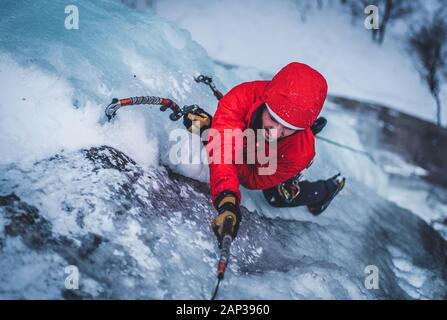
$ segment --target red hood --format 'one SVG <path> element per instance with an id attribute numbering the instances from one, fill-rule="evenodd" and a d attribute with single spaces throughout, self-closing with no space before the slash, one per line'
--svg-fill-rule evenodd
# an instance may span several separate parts
<path id="1" fill-rule="evenodd" d="M 263 95 L 263 99 L 268 105 L 274 113 L 287 123 L 293 126 L 303 128 L 307 128 L 311 126 L 317 118 L 322 108 L 327 95 L 327 83 L 325 79 L 319 72 L 304 64 L 293 62 L 286 66 L 276 74 L 267 86 Z"/>

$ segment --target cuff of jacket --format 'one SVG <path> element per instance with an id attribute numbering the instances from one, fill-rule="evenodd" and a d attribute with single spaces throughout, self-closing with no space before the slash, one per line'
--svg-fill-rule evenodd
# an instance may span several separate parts
<path id="1" fill-rule="evenodd" d="M 234 197 L 236 201 L 235 204 L 238 205 L 239 205 L 239 200 L 238 196 L 235 192 L 226 190 L 220 193 L 219 193 L 215 199 L 213 204 L 216 209 L 218 210 L 219 208 L 219 203 L 226 197 L 230 197 L 228 196 Z"/>

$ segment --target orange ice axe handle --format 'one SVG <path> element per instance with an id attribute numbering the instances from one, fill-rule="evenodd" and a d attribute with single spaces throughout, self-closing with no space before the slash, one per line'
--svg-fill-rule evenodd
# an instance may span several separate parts
<path id="1" fill-rule="evenodd" d="M 152 96 L 141 96 L 139 97 L 133 97 L 129 98 L 121 99 L 114 98 L 110 104 L 105 108 L 105 113 L 109 121 L 116 115 L 116 113 L 121 107 L 135 105 L 160 105 L 160 110 L 164 112 L 168 109 L 172 110 L 170 117 L 171 121 L 176 121 L 180 119 L 183 115 L 199 107 L 195 105 L 185 107 L 182 109 L 173 101 L 169 99 Z"/>

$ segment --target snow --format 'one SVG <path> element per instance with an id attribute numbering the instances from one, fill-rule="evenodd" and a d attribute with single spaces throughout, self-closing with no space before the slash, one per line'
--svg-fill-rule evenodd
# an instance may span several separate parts
<path id="1" fill-rule="evenodd" d="M 0 97 L 0 144 L 2 156 L 1 163 L 33 161 L 49 156 L 62 149 L 75 150 L 81 147 L 109 143 L 126 152 L 139 162 L 148 166 L 158 164 L 159 153 L 169 149 L 157 146 L 158 137 L 166 136 L 177 124 L 159 120 L 167 118 L 167 114 L 160 114 L 157 107 L 147 107 L 130 111 L 122 110 L 119 119 L 112 123 L 104 123 L 103 108 L 115 97 L 121 98 L 139 95 L 157 95 L 176 99 L 181 103 L 189 104 L 210 101 L 194 83 L 192 76 L 199 72 L 208 72 L 212 64 L 202 47 L 191 41 L 189 33 L 147 12 L 144 16 L 114 1 L 99 1 L 103 9 L 96 12 L 91 10 L 91 5 L 82 0 L 78 5 L 83 12 L 80 30 L 67 30 L 62 26 L 49 29 L 51 25 L 58 26 L 66 4 L 62 1 L 57 1 L 51 6 L 39 9 L 39 16 L 34 15 L 35 3 L 29 1 L 19 5 L 10 0 L 3 7 L 10 15 L 0 24 L 0 34 L 17 34 L 21 37 L 0 37 L 0 85 L 6 94 Z M 130 39 L 128 33 L 143 27 L 145 32 L 134 33 Z M 30 29 L 24 20 L 33 25 L 36 21 L 37 26 Z M 125 22 L 124 12 L 133 23 Z M 159 37 L 163 39 L 159 44 L 152 40 Z M 149 114 L 153 117 L 149 120 L 143 118 Z M 27 6 L 28 10 L 21 11 L 22 6 Z"/>
<path id="2" fill-rule="evenodd" d="M 158 14 L 171 20 L 191 32 L 193 39 L 200 43 L 214 59 L 225 62 L 255 68 L 274 74 L 291 61 L 305 62 L 319 71 L 327 78 L 330 93 L 367 101 L 377 102 L 434 122 L 436 113 L 435 103 L 422 81 L 409 54 L 401 30 L 389 29 L 384 45 L 381 47 L 371 41 L 370 31 L 364 28 L 364 18 L 359 18 L 353 22 L 348 8 L 340 5 L 338 1 L 325 1 L 321 11 L 314 5 L 309 5 L 310 11 L 304 12 L 305 1 L 279 0 L 275 1 L 261 0 L 247 0 L 242 2 L 235 0 L 222 1 L 216 0 L 203 1 L 199 0 L 178 1 L 174 0 L 156 1 L 155 9 Z M 447 83 L 442 92 L 442 101 L 447 105 Z M 447 112 L 444 108 L 442 115 L 443 123 L 447 123 Z"/>
<path id="3" fill-rule="evenodd" d="M 2 298 L 7 297 L 14 299 L 51 299 L 58 295 L 60 290 L 60 285 L 65 278 L 64 269 L 68 264 L 65 260 L 56 254 L 51 252 L 45 252 L 37 253 L 30 250 L 18 239 L 9 239 L 3 244 L 2 251 L 2 256 L 7 258 L 0 259 L 0 266 L 2 270 L 7 270 L 7 272 L 2 272 L 0 275 L 1 290 Z M 18 256 L 17 251 L 23 253 Z"/>
<path id="4" fill-rule="evenodd" d="M 144 169 L 137 165 L 130 164 L 119 170 L 122 161 L 109 148 L 97 153 L 106 156 L 112 165 L 101 166 L 87 159 L 84 152 L 62 153 L 56 158 L 49 158 L 33 164 L 32 169 L 22 170 L 15 165 L 0 166 L 2 177 L 2 194 L 14 192 L 25 203 L 33 204 L 38 211 L 37 226 L 30 224 L 27 229 L 17 227 L 30 219 L 13 219 L 14 215 L 30 214 L 25 205 L 18 211 L 17 205 L 0 206 L 0 217 L 9 230 L 19 230 L 19 234 L 8 232 L 0 238 L 5 247 L 0 253 L 1 270 L 11 270 L 8 266 L 24 265 L 12 274 L 24 283 L 31 283 L 36 294 L 40 291 L 48 292 L 42 298 L 60 298 L 61 280 L 46 272 L 50 267 L 60 271 L 68 264 L 79 266 L 82 287 L 78 295 L 85 298 L 206 299 L 215 281 L 217 247 L 209 223 L 214 213 L 210 200 L 184 181 L 167 179 L 165 171 L 158 168 Z M 358 299 L 407 298 L 407 289 L 411 296 L 436 297 L 445 290 L 445 284 L 440 277 L 443 267 L 442 247 L 425 250 L 424 241 L 437 242 L 439 235 L 408 211 L 398 208 L 377 195 L 364 185 L 351 178 L 349 190 L 333 203 L 329 213 L 317 219 L 298 209 L 288 218 L 267 218 L 269 207 L 260 205 L 258 213 L 245 211 L 238 237 L 232 247 L 232 257 L 221 297 L 225 299 L 278 299 Z M 364 289 L 363 267 L 372 263 L 377 264 L 383 274 L 381 289 L 373 292 Z M 1 297 L 22 297 L 24 285 L 17 286 L 6 280 L 0 292 Z M 61 184 L 60 177 L 66 174 L 70 176 L 76 173 L 80 176 L 78 182 Z M 405 266 L 413 262 L 418 272 L 406 272 Z M 32 245 L 35 237 L 41 240 L 37 252 Z M 190 189 L 187 202 L 181 195 L 185 188 Z M 156 180 L 160 188 L 154 188 L 149 180 Z M 0 271 L 0 280 L 7 277 Z M 393 280 L 399 275 L 399 285 Z M 131 192 L 141 188 L 145 192 Z M 10 247 L 11 240 L 18 244 Z M 54 192 L 61 188 L 65 192 Z M 48 260 L 53 252 L 56 256 Z"/>
<path id="5" fill-rule="evenodd" d="M 35 66 L 25 67 L 20 65 L 9 56 L 2 54 L 0 58 L 0 85 L 6 94 L 2 95 L 0 99 L 0 143 L 2 156 L 0 163 L 5 164 L 13 162 L 32 162 L 52 155 L 63 149 L 69 151 L 76 150 L 85 146 L 101 144 L 111 141 L 111 144 L 126 150 L 141 162 L 149 165 L 157 163 L 157 149 L 156 140 L 146 137 L 144 121 L 135 115 L 125 115 L 119 123 L 111 125 L 101 125 L 98 121 L 103 115 L 99 104 L 87 101 L 85 107 L 77 110 L 73 106 L 72 100 L 75 95 L 75 89 L 64 79 L 47 73 Z M 151 154 L 142 150 L 154 150 Z"/>
<path id="6" fill-rule="evenodd" d="M 36 208 L 49 227 L 53 242 L 39 254 L 23 241 L 5 234 L 4 227 L 9 222 L 8 211 L 0 207 L 0 269 L 9 271 L 0 273 L 0 297 L 29 298 L 60 298 L 62 272 L 71 259 L 80 264 L 85 296 L 109 298 L 205 299 L 215 281 L 216 245 L 209 224 L 214 213 L 208 198 L 188 185 L 170 181 L 162 165 L 166 165 L 177 172 L 204 182 L 209 180 L 207 163 L 171 163 L 169 155 L 176 142 L 168 138 L 174 129 L 181 127 L 181 122 L 173 122 L 156 107 L 122 108 L 113 122 L 106 122 L 102 112 L 112 98 L 145 95 L 158 95 L 176 100 L 181 105 L 197 103 L 212 114 L 216 108 L 216 101 L 206 88 L 195 83 L 193 77 L 200 73 L 216 75 L 216 84 L 224 93 L 238 82 L 266 76 L 260 70 L 273 73 L 289 61 L 297 59 L 308 63 L 327 74 L 333 93 L 351 94 L 368 99 L 383 91 L 383 100 L 401 105 L 407 92 L 412 92 L 407 101 L 422 103 L 427 97 L 410 68 L 396 69 L 396 58 L 403 58 L 394 45 L 388 44 L 384 51 L 373 49 L 361 32 L 328 9 L 326 19 L 315 13 L 315 28 L 301 22 L 291 2 L 280 0 L 282 5 L 250 1 L 241 6 L 234 2 L 209 2 L 200 8 L 197 2 L 158 2 L 157 13 L 174 13 L 175 24 L 149 11 L 134 11 L 115 0 L 77 1 L 81 14 L 80 30 L 66 31 L 61 24 L 65 3 L 59 0 L 43 7 L 30 0 L 20 2 L 8 1 L 4 5 L 4 18 L 0 22 L 0 130 L 0 196 L 15 193 L 26 203 Z M 388 202 L 389 176 L 381 167 L 364 155 L 347 151 L 317 140 L 317 159 L 304 175 L 309 180 L 322 179 L 341 171 L 348 179 L 347 186 L 321 217 L 314 217 L 303 208 L 271 210 L 260 192 L 243 190 L 243 205 L 254 212 L 244 218 L 224 286 L 232 287 L 223 298 L 346 299 L 367 299 L 438 296 L 446 285 L 437 273 L 416 259 L 426 258 L 442 270 L 438 251 L 425 252 L 419 233 L 421 229 L 438 242 L 437 233 L 412 213 Z M 356 120 L 327 103 L 323 113 L 330 121 L 323 134 L 336 141 L 366 152 L 355 129 Z M 121 150 L 137 163 L 127 171 L 109 168 L 93 171 L 91 163 L 77 150 L 105 144 Z M 373 260 L 384 269 L 386 286 L 378 294 L 363 288 L 363 267 Z M 75 260 L 73 252 L 84 247 L 93 234 L 103 239 L 92 259 Z M 247 65 L 233 70 L 214 63 L 213 58 Z M 322 27 L 332 20 L 331 30 L 346 30 L 345 38 L 335 38 Z M 115 167 L 121 164 L 109 149 L 103 153 Z M 201 22 L 210 24 L 212 19 L 215 28 L 199 33 Z M 203 150 L 192 155 L 194 162 L 204 158 Z M 389 92 L 391 81 L 399 88 L 394 95 Z M 379 78 L 384 80 L 369 86 L 368 80 Z M 386 245 L 397 247 L 390 255 Z M 399 287 L 392 281 L 399 276 Z M 188 27 L 192 34 L 176 25 Z M 417 271 L 408 272 L 409 265 Z"/>
<path id="7" fill-rule="evenodd" d="M 408 284 L 404 285 L 407 292 L 412 298 L 417 299 L 427 299 L 427 297 L 423 297 L 417 289 L 421 288 L 426 280 L 427 274 L 422 270 L 416 266 L 411 263 L 411 258 L 405 255 L 396 248 L 390 247 L 389 249 L 394 258 L 393 259 L 394 270 L 396 273 L 398 281 L 404 278 L 408 279 Z"/>

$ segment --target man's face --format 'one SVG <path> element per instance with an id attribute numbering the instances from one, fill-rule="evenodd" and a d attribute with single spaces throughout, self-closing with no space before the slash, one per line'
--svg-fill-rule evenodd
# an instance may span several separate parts
<path id="1" fill-rule="evenodd" d="M 263 129 L 265 129 L 264 133 L 264 137 L 266 141 L 273 142 L 291 135 L 296 132 L 296 130 L 285 127 L 274 119 L 265 107 L 262 114 L 262 121 Z"/>

